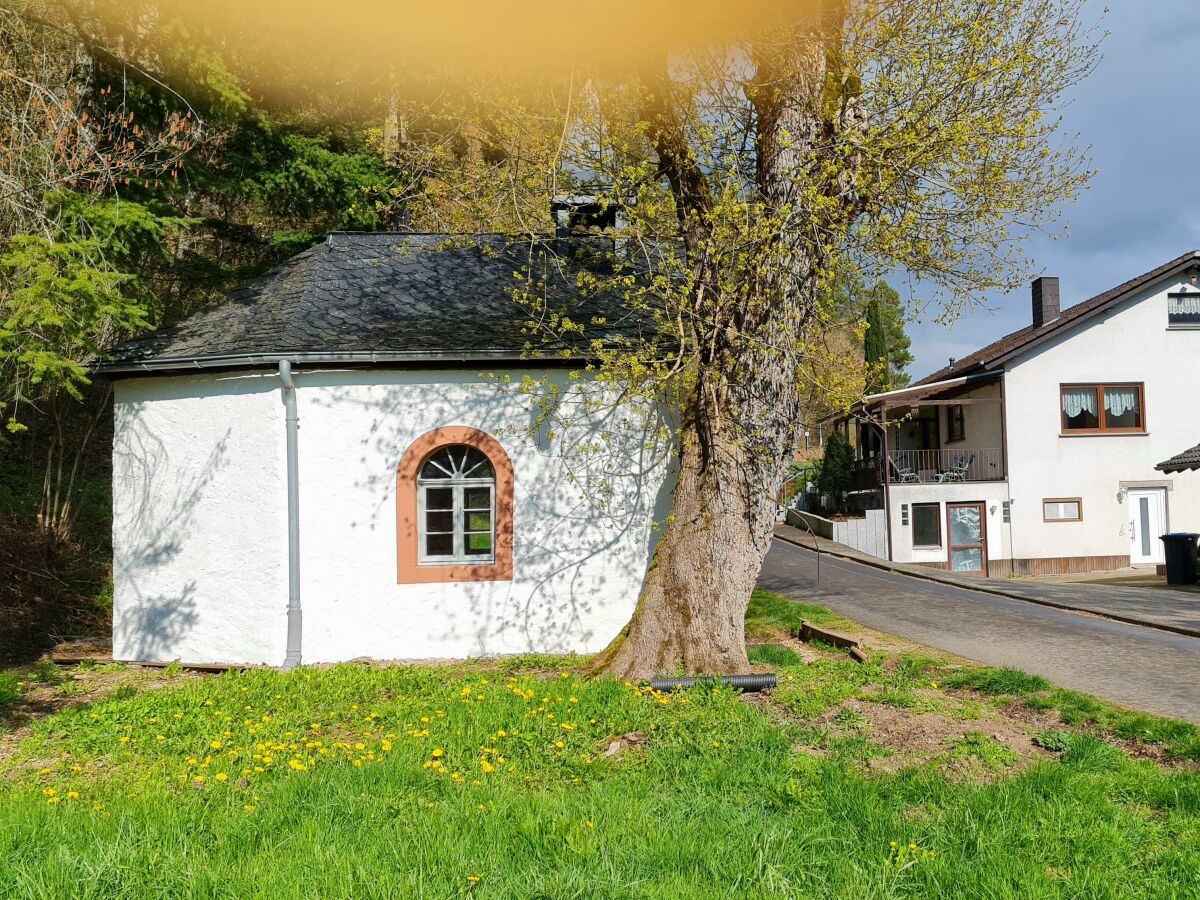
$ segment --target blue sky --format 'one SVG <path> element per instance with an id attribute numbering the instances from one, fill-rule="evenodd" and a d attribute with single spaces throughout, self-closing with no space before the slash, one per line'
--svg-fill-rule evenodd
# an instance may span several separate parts
<path id="1" fill-rule="evenodd" d="M 1076 88 L 1073 104 L 1064 112 L 1064 134 L 1079 133 L 1081 144 L 1091 145 L 1093 164 L 1100 171 L 1080 200 L 1063 211 L 1070 233 L 1059 241 L 1033 236 L 1026 249 L 1034 267 L 1043 274 L 1060 276 L 1063 307 L 1106 290 L 1188 250 L 1200 248 L 1200 204 L 1195 203 L 1200 182 L 1200 110 L 1195 109 L 1200 71 L 1200 24 L 1195 0 L 1116 0 L 1102 24 L 1110 33 L 1102 46 L 1103 58 L 1090 78 Z M 985 306 L 967 310 L 952 326 L 934 324 L 930 311 L 908 327 L 916 360 L 909 371 L 915 380 L 945 365 L 949 357 L 960 357 L 1029 322 L 1031 302 L 1028 287 L 1013 293 L 988 297 Z M 1091 16 L 1099 16 L 1105 4 L 1091 1 Z M 897 279 L 893 282 L 903 295 L 907 290 Z M 920 287 L 915 285 L 912 298 L 920 300 Z"/>

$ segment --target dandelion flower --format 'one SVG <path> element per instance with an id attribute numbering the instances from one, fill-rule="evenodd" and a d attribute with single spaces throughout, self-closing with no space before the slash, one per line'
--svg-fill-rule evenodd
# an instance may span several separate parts
<path id="1" fill-rule="evenodd" d="M 219 782 L 224 782 L 228 780 L 228 776 L 227 773 L 222 772 L 215 775 L 215 779 Z"/>

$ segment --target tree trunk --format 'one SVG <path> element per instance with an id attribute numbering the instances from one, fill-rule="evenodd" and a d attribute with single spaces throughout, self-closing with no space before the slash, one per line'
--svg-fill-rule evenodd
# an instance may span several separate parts
<path id="1" fill-rule="evenodd" d="M 720 436 L 705 449 L 693 438 L 687 438 L 680 452 L 680 469 L 670 515 L 630 622 L 591 666 L 628 681 L 681 672 L 691 674 L 741 674 L 749 670 L 744 638 L 744 619 L 749 600 L 771 540 L 780 478 L 773 460 L 753 459 L 735 439 Z"/>
<path id="2" fill-rule="evenodd" d="M 828 183 L 809 169 L 811 156 L 826 152 L 843 124 L 858 121 L 854 104 L 845 102 L 839 47 L 847 0 L 824 0 L 804 25 L 755 51 L 756 77 L 746 88 L 756 113 L 756 188 L 761 242 L 745 271 L 715 271 L 724 255 L 707 244 L 716 239 L 709 222 L 715 211 L 706 177 L 692 157 L 665 68 L 648 86 L 648 134 L 673 194 L 694 278 L 693 320 L 704 330 L 695 335 L 694 391 L 683 412 L 679 476 L 670 516 L 630 623 L 592 665 L 628 680 L 671 674 L 734 674 L 748 671 L 743 617 L 773 534 L 777 498 L 800 431 L 800 365 L 833 248 L 827 242 L 840 225 L 837 212 L 854 207 L 854 192 L 846 183 Z M 837 199 L 830 205 L 803 193 L 802 181 Z"/>

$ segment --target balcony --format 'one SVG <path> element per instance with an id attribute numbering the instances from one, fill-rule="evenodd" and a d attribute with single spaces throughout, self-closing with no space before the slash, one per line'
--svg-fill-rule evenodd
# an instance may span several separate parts
<path id="1" fill-rule="evenodd" d="M 895 451 L 891 454 L 888 469 L 888 479 L 891 484 L 939 484 L 1000 481 L 1006 477 L 1003 455 L 1001 448 L 966 448 L 962 449 L 912 450 Z"/>

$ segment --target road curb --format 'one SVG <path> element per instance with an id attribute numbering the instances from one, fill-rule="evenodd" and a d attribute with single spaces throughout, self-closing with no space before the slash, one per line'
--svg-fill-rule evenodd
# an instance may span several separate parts
<path id="1" fill-rule="evenodd" d="M 1122 623 L 1146 627 L 1187 637 L 1200 638 L 1200 630 L 1163 623 L 1158 623 L 1046 599 L 1034 598 L 995 588 L 985 584 L 976 585 L 939 577 L 935 574 L 898 568 L 888 560 L 848 555 L 831 549 L 820 548 L 819 543 L 814 547 L 775 532 L 774 538 L 793 546 L 835 557 L 842 560 L 857 563 L 894 574 L 1020 601 L 1049 608 L 1094 616 Z"/>

